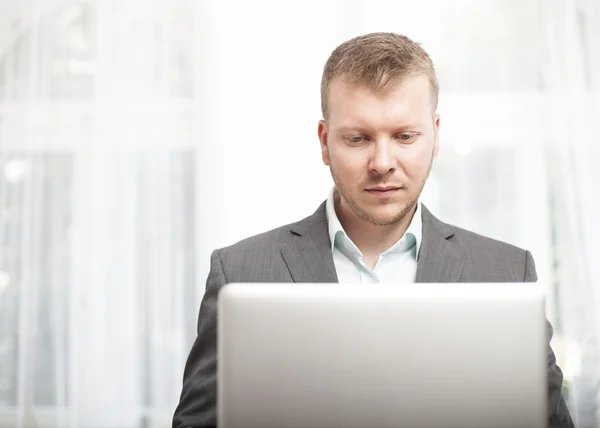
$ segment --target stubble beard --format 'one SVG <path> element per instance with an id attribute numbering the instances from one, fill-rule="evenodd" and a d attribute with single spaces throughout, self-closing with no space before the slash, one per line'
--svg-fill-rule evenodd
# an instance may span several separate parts
<path id="1" fill-rule="evenodd" d="M 398 213 L 385 217 L 372 215 L 362 208 L 350 197 L 345 185 L 341 181 L 333 165 L 330 165 L 330 172 L 336 187 L 335 192 L 335 198 L 339 199 L 340 196 L 357 216 L 363 220 L 367 221 L 376 226 L 390 226 L 396 224 L 407 216 L 414 208 L 420 196 L 431 171 L 433 163 L 433 156 L 426 174 L 419 184 L 415 192 L 411 193 L 407 202 L 403 204 Z"/>

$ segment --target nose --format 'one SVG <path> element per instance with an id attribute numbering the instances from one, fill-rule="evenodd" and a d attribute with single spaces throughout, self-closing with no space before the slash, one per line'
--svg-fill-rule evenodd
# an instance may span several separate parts
<path id="1" fill-rule="evenodd" d="M 385 175 L 385 174 L 395 170 L 395 163 L 393 155 L 392 144 L 388 141 L 381 140 L 383 141 L 378 141 L 373 146 L 373 152 L 371 155 L 370 163 L 369 167 L 371 171 L 378 173 L 380 175 Z"/>

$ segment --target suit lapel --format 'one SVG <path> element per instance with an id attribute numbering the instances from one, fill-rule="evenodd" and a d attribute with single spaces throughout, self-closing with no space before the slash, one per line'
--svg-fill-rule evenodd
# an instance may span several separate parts
<path id="1" fill-rule="evenodd" d="M 422 230 L 423 238 L 418 261 L 416 282 L 420 283 L 459 282 L 460 280 L 466 256 L 460 247 L 454 242 L 448 239 L 454 235 L 454 228 L 440 221 L 436 218 L 421 204 L 423 226 Z"/>
<path id="2" fill-rule="evenodd" d="M 324 201 L 313 215 L 293 225 L 290 230 L 291 238 L 281 251 L 282 256 L 294 281 L 298 283 L 339 283 L 334 264 L 328 230 L 325 206 Z M 460 282 L 466 256 L 463 250 L 454 242 L 448 239 L 454 235 L 454 228 L 440 221 L 432 215 L 426 207 L 422 205 L 422 229 L 423 237 L 418 260 L 416 283 Z"/>
<path id="3" fill-rule="evenodd" d="M 325 207 L 324 201 L 313 215 L 293 225 L 290 231 L 292 236 L 289 242 L 282 248 L 281 253 L 294 282 L 301 283 L 334 283 L 338 282 L 330 244 Z"/>

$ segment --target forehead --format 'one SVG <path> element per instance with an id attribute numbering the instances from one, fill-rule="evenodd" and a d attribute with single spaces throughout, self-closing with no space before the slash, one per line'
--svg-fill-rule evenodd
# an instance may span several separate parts
<path id="1" fill-rule="evenodd" d="M 406 78 L 394 85 L 388 90 L 384 92 L 375 90 L 364 85 L 353 85 L 341 78 L 337 78 L 332 81 L 329 88 L 329 121 L 334 123 L 340 121 L 349 122 L 384 123 L 391 122 L 396 123 L 400 121 L 416 121 L 431 116 L 432 98 L 429 81 L 425 75 L 414 75 Z"/>

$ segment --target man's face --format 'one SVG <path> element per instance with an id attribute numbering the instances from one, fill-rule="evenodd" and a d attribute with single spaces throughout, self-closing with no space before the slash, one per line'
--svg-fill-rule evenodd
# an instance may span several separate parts
<path id="1" fill-rule="evenodd" d="M 438 150 L 439 116 L 433 115 L 430 86 L 427 77 L 419 75 L 405 79 L 391 91 L 383 95 L 378 94 L 367 88 L 348 85 L 343 79 L 334 79 L 329 86 L 329 119 L 319 123 L 319 136 L 321 144 L 323 162 L 329 166 L 335 184 L 341 195 L 342 210 L 349 208 L 355 215 L 376 225 L 391 225 L 402 219 L 414 207 L 423 188 Z"/>

